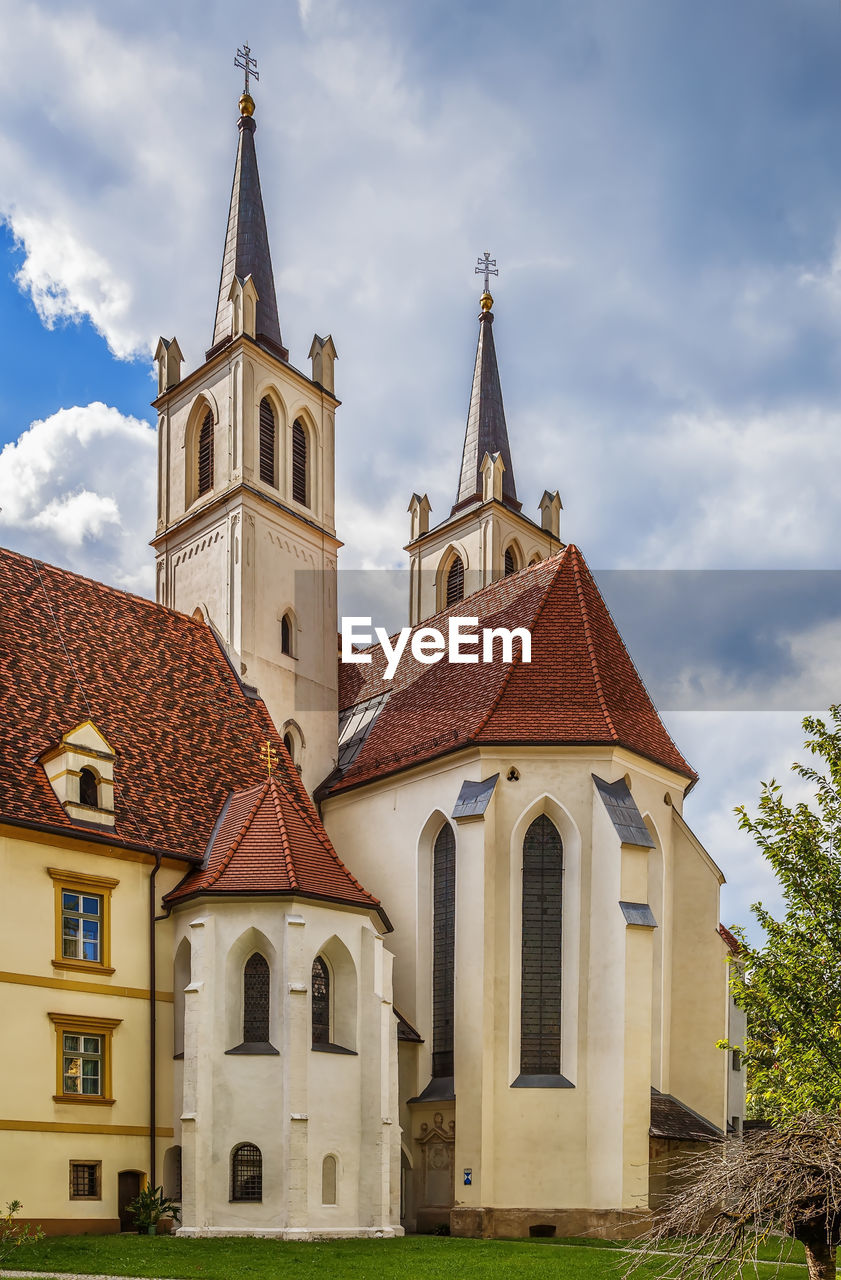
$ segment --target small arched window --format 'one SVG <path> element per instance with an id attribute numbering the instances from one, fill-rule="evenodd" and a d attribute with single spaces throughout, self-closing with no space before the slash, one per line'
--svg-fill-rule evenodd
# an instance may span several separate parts
<path id="1" fill-rule="evenodd" d="M 293 636 L 293 630 L 290 616 L 287 612 L 283 617 L 281 621 L 281 652 L 285 655 L 292 656 L 293 652 L 292 642 Z"/>
<path id="2" fill-rule="evenodd" d="M 446 607 L 451 606 L 464 598 L 464 567 L 462 559 L 457 555 L 454 559 L 449 569 L 446 584 Z"/>
<path id="3" fill-rule="evenodd" d="M 433 1004 L 432 1077 L 445 1078 L 454 1076 L 454 970 L 455 948 L 455 837 L 450 825 L 445 823 L 436 839 L 433 851 Z"/>
<path id="4" fill-rule="evenodd" d="M 199 497 L 212 489 L 214 482 L 214 427 L 212 410 L 208 409 L 199 432 L 198 451 L 198 475 L 197 492 Z"/>
<path id="5" fill-rule="evenodd" d="M 291 733 L 288 732 L 283 735 L 283 741 L 287 751 L 294 765 L 295 761 L 294 745 L 295 746 L 293 737 Z"/>
<path id="6" fill-rule="evenodd" d="M 79 788 L 79 800 L 80 804 L 92 807 L 98 807 L 98 784 L 96 776 L 91 769 L 84 768 L 80 771 Z"/>
<path id="7" fill-rule="evenodd" d="M 541 815 L 528 827 L 523 845 L 522 892 L 521 1075 L 560 1074 L 561 1026 L 561 956 L 563 851 L 560 835 L 546 815 Z"/>
<path id="8" fill-rule="evenodd" d="M 275 423 L 275 416 L 268 397 L 263 397 L 260 403 L 259 412 L 259 469 L 261 481 L 276 488 L 277 483 L 275 471 L 275 442 L 276 438 Z"/>
<path id="9" fill-rule="evenodd" d="M 337 1201 L 337 1162 L 334 1155 L 329 1154 L 324 1157 L 322 1165 L 322 1205 L 335 1205 Z"/>
<path id="10" fill-rule="evenodd" d="M 513 551 L 509 546 L 504 553 L 504 570 L 505 576 L 509 576 L 517 571 L 517 567 Z"/>
<path id="11" fill-rule="evenodd" d="M 292 496 L 295 501 L 304 505 L 308 505 L 308 447 L 306 431 L 300 420 L 296 420 L 293 425 L 292 434 Z"/>
<path id="12" fill-rule="evenodd" d="M 330 1030 L 330 978 L 328 966 L 323 958 L 319 956 L 313 961 L 311 986 L 312 1002 L 312 1045 L 325 1045 L 331 1043 Z"/>
<path id="13" fill-rule="evenodd" d="M 247 1044 L 267 1044 L 270 1039 L 270 969 L 267 961 L 258 951 L 249 957 L 244 968 L 243 979 L 243 1042 Z"/>
<path id="14" fill-rule="evenodd" d="M 231 1201 L 247 1201 L 254 1202 L 262 1200 L 262 1154 L 259 1147 L 251 1143 L 242 1143 L 234 1149 L 231 1156 L 231 1184 L 230 1197 Z"/>

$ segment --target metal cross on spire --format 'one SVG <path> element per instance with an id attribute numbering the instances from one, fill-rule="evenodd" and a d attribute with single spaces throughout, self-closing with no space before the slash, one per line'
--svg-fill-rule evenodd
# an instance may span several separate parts
<path id="1" fill-rule="evenodd" d="M 243 47 L 238 49 L 235 58 L 235 67 L 244 70 L 245 79 L 244 94 L 249 95 L 249 81 L 251 76 L 254 80 L 259 81 L 259 73 L 257 69 L 257 60 L 251 56 L 250 48 L 246 42 Z"/>
<path id="2" fill-rule="evenodd" d="M 475 268 L 474 274 L 484 274 L 484 292 L 489 294 L 489 279 L 491 275 L 498 276 L 499 272 L 496 264 L 496 260 L 491 258 L 489 251 L 485 251 L 482 257 L 477 260 L 478 264 Z"/>
<path id="3" fill-rule="evenodd" d="M 270 740 L 266 740 L 260 749 L 260 756 L 267 769 L 268 777 L 271 778 L 273 769 L 278 766 L 279 757 L 279 753 Z"/>

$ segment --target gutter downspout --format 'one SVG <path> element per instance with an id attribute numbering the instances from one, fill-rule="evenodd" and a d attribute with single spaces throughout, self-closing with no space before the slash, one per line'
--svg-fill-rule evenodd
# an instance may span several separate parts
<path id="1" fill-rule="evenodd" d="M 150 1134 L 149 1159 L 150 1163 L 150 1187 L 154 1190 L 156 1183 L 156 946 L 155 924 L 156 918 L 156 878 L 161 865 L 161 854 L 156 852 L 154 869 L 150 872 L 149 887 L 149 1014 L 149 1100 Z"/>

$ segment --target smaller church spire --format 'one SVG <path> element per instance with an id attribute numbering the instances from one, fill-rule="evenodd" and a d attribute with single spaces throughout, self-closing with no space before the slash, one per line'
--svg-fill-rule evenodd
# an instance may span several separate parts
<path id="1" fill-rule="evenodd" d="M 240 116 L 238 121 L 239 137 L 211 351 L 233 334 L 233 315 L 231 292 L 235 279 L 242 281 L 251 275 L 257 295 L 255 330 L 256 340 L 285 360 L 289 356 L 282 343 L 268 236 L 254 141 L 256 126 L 254 119 L 255 104 L 250 92 L 250 79 L 259 80 L 257 65 L 248 45 L 237 50 L 235 65 L 244 71 L 244 90 L 239 101 Z"/>
<path id="2" fill-rule="evenodd" d="M 503 464 L 502 501 L 517 510 L 521 509 L 517 499 L 493 334 L 493 299 L 489 291 L 489 276 L 499 274 L 495 259 L 486 251 L 479 260 L 474 272 L 484 275 L 484 291 L 480 298 L 479 333 L 472 389 L 465 436 L 459 487 L 454 510 L 476 499 L 482 500 L 483 488 L 482 464 L 486 456 L 500 455 Z"/>

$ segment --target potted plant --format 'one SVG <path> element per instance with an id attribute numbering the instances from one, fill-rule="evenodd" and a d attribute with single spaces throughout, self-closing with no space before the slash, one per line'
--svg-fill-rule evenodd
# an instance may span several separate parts
<path id="1" fill-rule="evenodd" d="M 153 1235 L 157 1234 L 157 1224 L 162 1217 L 170 1217 L 177 1221 L 179 1220 L 179 1211 L 175 1202 L 164 1196 L 163 1187 L 145 1187 L 127 1207 L 127 1211 L 134 1217 L 138 1232 Z"/>

